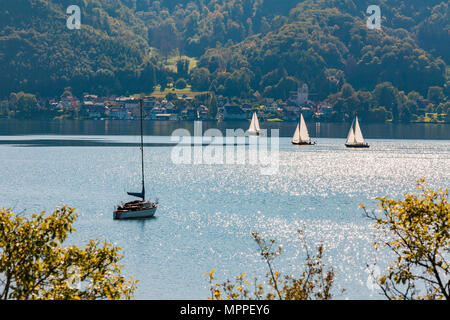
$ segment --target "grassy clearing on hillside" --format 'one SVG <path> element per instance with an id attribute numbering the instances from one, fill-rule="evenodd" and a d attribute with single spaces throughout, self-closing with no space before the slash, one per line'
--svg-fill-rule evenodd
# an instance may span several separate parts
<path id="1" fill-rule="evenodd" d="M 164 65 L 169 69 L 174 72 L 177 72 L 177 61 L 181 60 L 179 55 L 175 55 L 167 59 L 165 63 L 164 61 Z M 183 55 L 182 54 L 181 59 L 185 60 L 189 60 L 190 64 L 189 65 L 189 71 L 190 71 L 196 67 L 198 63 L 198 60 L 195 58 Z"/>
<path id="2" fill-rule="evenodd" d="M 192 91 L 191 86 L 189 85 L 184 89 L 177 89 L 174 87 L 169 87 L 165 89 L 165 90 L 161 92 L 160 87 L 159 85 L 155 87 L 155 91 L 150 95 L 157 98 L 163 98 L 167 96 L 167 94 L 172 93 L 177 94 L 177 96 L 182 97 L 184 96 L 189 97 L 195 97 L 195 96 L 208 93 L 209 92 L 203 91 L 205 92 L 197 91 Z"/>

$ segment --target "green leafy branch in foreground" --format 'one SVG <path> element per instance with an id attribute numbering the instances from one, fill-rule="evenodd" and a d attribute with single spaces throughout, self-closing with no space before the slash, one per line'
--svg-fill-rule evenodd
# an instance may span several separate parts
<path id="1" fill-rule="evenodd" d="M 369 212 L 361 205 L 367 216 L 375 222 L 375 227 L 383 233 L 383 240 L 374 242 L 375 249 L 387 248 L 395 257 L 385 274 L 377 278 L 377 282 L 385 296 L 389 299 L 398 299 L 407 300 L 420 299 L 433 300 L 450 299 L 450 270 L 449 266 L 450 252 L 450 206 L 448 202 L 448 189 L 435 191 L 426 187 L 425 179 L 420 179 L 417 188 L 419 195 L 404 193 L 404 200 L 391 200 L 386 197 L 377 198 L 382 213 Z"/>
<path id="2" fill-rule="evenodd" d="M 424 179 L 419 179 L 417 186 L 418 194 L 404 193 L 404 200 L 392 200 L 385 197 L 378 197 L 380 212 L 370 212 L 362 205 L 367 217 L 375 222 L 374 227 L 381 232 L 381 238 L 373 243 L 377 250 L 385 248 L 392 252 L 395 258 L 382 276 L 376 277 L 376 281 L 385 297 L 391 300 L 413 300 L 417 299 L 440 300 L 450 298 L 450 208 L 447 189 L 435 191 L 427 188 Z M 212 300 L 233 299 L 301 300 L 314 299 L 330 299 L 335 276 L 332 268 L 326 271 L 323 261 L 323 246 L 318 246 L 316 255 L 311 255 L 299 229 L 306 255 L 303 272 L 298 276 L 283 276 L 274 269 L 273 261 L 282 251 L 281 247 L 273 251 L 274 240 L 265 241 L 258 233 L 251 233 L 258 246 L 260 256 L 266 263 L 269 271 L 266 275 L 266 288 L 253 277 L 250 282 L 245 273 L 236 277 L 234 281 L 228 280 L 223 283 L 216 283 L 215 269 L 203 276 L 208 276 Z"/>
<path id="3" fill-rule="evenodd" d="M 62 245 L 69 235 L 76 230 L 72 226 L 78 216 L 71 207 L 64 206 L 55 210 L 52 214 L 45 216 L 45 212 L 32 215 L 31 219 L 19 216 L 6 209 L 0 209 L 0 299 L 131 299 L 138 283 L 132 279 L 127 281 L 121 273 L 122 266 L 117 264 L 122 257 L 119 253 L 120 249 L 108 243 L 92 240 L 84 248 L 75 246 L 66 247 Z"/>
<path id="4" fill-rule="evenodd" d="M 252 233 L 252 236 L 258 246 L 260 256 L 267 265 L 268 271 L 266 275 L 267 285 L 265 286 L 258 282 L 257 278 L 252 277 L 249 281 L 245 272 L 236 277 L 234 282 L 229 280 L 223 283 L 215 283 L 215 269 L 205 274 L 209 280 L 211 296 L 209 299 L 214 300 L 221 300 L 225 299 L 230 300 L 273 300 L 277 299 L 282 300 L 327 300 L 332 298 L 332 289 L 334 282 L 335 275 L 332 268 L 325 270 L 326 266 L 323 262 L 323 245 L 318 245 L 316 255 L 311 255 L 303 237 L 302 231 L 298 230 L 301 239 L 306 253 L 306 257 L 304 265 L 304 269 L 299 276 L 284 275 L 274 270 L 273 260 L 282 253 L 282 248 L 271 249 L 276 244 L 275 240 L 266 241 L 257 233 Z"/>

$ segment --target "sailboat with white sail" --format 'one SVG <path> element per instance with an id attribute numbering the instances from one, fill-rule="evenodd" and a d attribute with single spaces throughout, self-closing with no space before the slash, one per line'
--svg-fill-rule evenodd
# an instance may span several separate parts
<path id="1" fill-rule="evenodd" d="M 150 202 L 145 200 L 145 187 L 144 164 L 144 155 L 143 151 L 144 147 L 143 138 L 143 112 L 142 99 L 140 102 L 140 111 L 141 143 L 141 162 L 142 184 L 142 191 L 139 193 L 133 192 L 129 192 L 126 194 L 143 199 L 126 203 L 122 205 L 118 205 L 116 209 L 113 213 L 113 218 L 116 220 L 131 219 L 135 219 L 150 218 L 154 216 L 156 211 L 158 207 L 158 202 Z"/>
<path id="2" fill-rule="evenodd" d="M 311 138 L 310 138 L 308 130 L 302 113 L 301 112 L 299 122 L 297 126 L 296 130 L 292 139 L 292 144 L 297 145 L 314 145 L 317 143 L 315 142 L 311 142 Z"/>
<path id="3" fill-rule="evenodd" d="M 247 131 L 248 134 L 251 135 L 255 135 L 259 136 L 261 130 L 260 127 L 258 117 L 256 112 L 254 112 L 252 118 L 249 129 Z"/>
<path id="4" fill-rule="evenodd" d="M 369 144 L 365 142 L 364 138 L 361 131 L 357 115 L 353 121 L 349 131 L 345 145 L 346 147 L 351 148 L 369 148 Z"/>

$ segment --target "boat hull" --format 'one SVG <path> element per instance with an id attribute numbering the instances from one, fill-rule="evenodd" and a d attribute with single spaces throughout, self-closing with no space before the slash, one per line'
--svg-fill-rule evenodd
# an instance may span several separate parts
<path id="1" fill-rule="evenodd" d="M 113 212 L 113 218 L 116 220 L 137 219 L 142 219 L 154 217 L 155 214 L 157 209 L 157 206 L 154 207 L 149 209 L 145 209 L 136 211 L 117 211 L 117 210 Z"/>
<path id="2" fill-rule="evenodd" d="M 316 142 L 292 142 L 293 145 L 316 145 Z"/>
<path id="3" fill-rule="evenodd" d="M 371 147 L 367 144 L 346 144 L 344 145 L 348 148 L 368 148 Z"/>

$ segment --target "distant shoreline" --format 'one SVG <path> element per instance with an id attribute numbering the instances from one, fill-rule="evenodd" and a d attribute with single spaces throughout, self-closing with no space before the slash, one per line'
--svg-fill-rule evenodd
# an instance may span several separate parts
<path id="1" fill-rule="evenodd" d="M 104 118 L 98 119 L 78 119 L 66 118 L 56 119 L 34 118 L 27 119 L 17 118 L 9 118 L 0 116 L 0 120 L 27 121 L 45 121 L 49 122 L 72 121 L 82 122 L 85 121 L 94 121 L 103 122 L 105 121 L 122 122 L 138 121 L 140 119 L 108 119 Z M 186 123 L 199 121 L 204 122 L 217 122 L 215 123 L 228 122 L 248 122 L 252 119 L 242 120 L 244 119 L 226 120 L 205 119 L 185 120 L 187 119 L 169 120 L 145 119 L 144 120 L 145 122 L 168 123 L 186 122 Z M 391 121 L 380 122 L 368 121 L 363 122 L 369 124 L 435 124 L 450 124 L 450 122 L 438 121 L 420 121 L 398 122 L 395 123 Z M 260 123 L 296 123 L 298 120 L 280 120 L 274 121 L 271 119 L 260 119 Z M 337 124 L 342 123 L 351 123 L 351 121 L 323 121 L 325 120 L 318 121 L 315 119 L 306 119 L 311 123 L 333 123 Z"/>
<path id="2" fill-rule="evenodd" d="M 9 119 L 0 119 L 0 136 L 53 135 L 71 135 L 94 136 L 117 135 L 121 136 L 134 135 L 138 133 L 139 121 L 131 120 L 79 120 L 67 119 L 62 121 L 33 119 L 29 120 Z M 450 123 L 433 123 L 429 122 L 413 123 L 375 123 L 361 122 L 361 126 L 367 139 L 425 139 L 450 140 Z M 144 135 L 149 136 L 172 136 L 175 131 L 181 129 L 195 135 L 195 121 L 187 120 L 168 121 L 160 120 L 149 120 L 144 122 Z M 347 138 L 350 122 L 318 122 L 306 121 L 311 138 Z M 223 136 L 227 135 L 228 130 L 241 130 L 246 131 L 249 127 L 249 120 L 221 121 L 210 120 L 202 122 L 202 134 L 217 134 L 217 131 L 206 133 L 210 130 L 219 130 Z M 267 130 L 268 135 L 276 134 L 280 137 L 291 137 L 294 133 L 297 122 L 289 122 L 261 122 L 261 128 Z"/>

